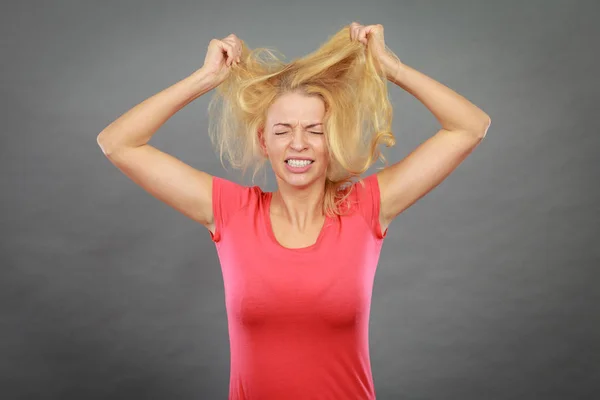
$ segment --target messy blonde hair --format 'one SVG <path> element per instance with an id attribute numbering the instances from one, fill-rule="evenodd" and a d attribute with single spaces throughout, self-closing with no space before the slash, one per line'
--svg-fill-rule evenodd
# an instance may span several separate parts
<path id="1" fill-rule="evenodd" d="M 220 156 L 221 164 L 225 157 L 233 168 L 242 170 L 244 175 L 249 168 L 253 168 L 252 182 L 266 161 L 261 149 L 259 136 L 264 130 L 268 107 L 282 94 L 296 92 L 321 98 L 326 106 L 323 125 L 330 163 L 327 169 L 323 210 L 328 216 L 343 215 L 342 206 L 350 193 L 346 188 L 352 183 L 352 178 L 361 176 L 379 157 L 387 166 L 387 160 L 377 147 L 383 142 L 387 147 L 395 146 L 395 138 L 391 131 L 392 117 L 392 107 L 388 97 L 387 80 L 382 69 L 368 47 L 357 41 L 351 40 L 348 25 L 331 37 L 314 52 L 285 64 L 268 48 L 249 50 L 242 40 L 241 63 L 232 66 L 229 76 L 217 88 L 209 106 L 209 136 Z M 388 49 L 392 57 L 397 57 Z"/>

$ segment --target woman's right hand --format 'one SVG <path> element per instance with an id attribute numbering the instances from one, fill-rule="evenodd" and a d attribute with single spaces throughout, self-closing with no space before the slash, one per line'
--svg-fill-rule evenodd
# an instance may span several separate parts
<path id="1" fill-rule="evenodd" d="M 215 84 L 218 85 L 226 79 L 233 65 L 237 65 L 241 60 L 243 44 L 241 40 L 233 33 L 222 39 L 212 39 L 209 44 L 202 69 L 209 73 L 215 80 Z"/>

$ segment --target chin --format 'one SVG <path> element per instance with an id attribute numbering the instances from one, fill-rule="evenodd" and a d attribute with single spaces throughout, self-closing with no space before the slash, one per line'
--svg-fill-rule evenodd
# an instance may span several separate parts
<path id="1" fill-rule="evenodd" d="M 279 178 L 281 179 L 291 186 L 302 187 L 310 186 L 312 184 L 318 181 L 322 178 L 324 179 L 326 176 L 326 171 L 309 171 L 308 173 L 296 174 L 291 172 L 287 170 L 280 171 Z"/>

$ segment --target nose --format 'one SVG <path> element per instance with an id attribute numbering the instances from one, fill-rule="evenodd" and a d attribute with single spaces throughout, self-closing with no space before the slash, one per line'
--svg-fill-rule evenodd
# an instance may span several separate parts
<path id="1" fill-rule="evenodd" d="M 290 145 L 291 148 L 297 151 L 300 151 L 306 148 L 307 148 L 307 142 L 305 132 L 302 131 L 302 129 L 297 129 L 293 131 L 292 137 Z"/>

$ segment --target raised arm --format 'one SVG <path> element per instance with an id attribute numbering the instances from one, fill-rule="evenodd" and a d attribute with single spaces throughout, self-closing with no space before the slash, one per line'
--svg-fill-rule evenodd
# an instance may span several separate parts
<path id="1" fill-rule="evenodd" d="M 129 178 L 155 197 L 194 220 L 199 222 L 212 231 L 213 220 L 212 203 L 212 176 L 194 168 L 148 144 L 155 132 L 172 116 L 192 101 L 219 85 L 227 76 L 230 69 L 238 60 L 241 43 L 233 34 L 222 40 L 213 39 L 209 45 L 204 66 L 191 75 L 145 100 L 125 113 L 105 128 L 97 137 L 97 142 L 108 159 Z"/>
<path id="2" fill-rule="evenodd" d="M 386 229 L 393 219 L 436 187 L 454 171 L 458 166 L 479 144 L 485 136 L 492 120 L 488 115 L 468 100 L 448 87 L 403 63 L 386 49 L 383 26 L 379 24 L 363 26 L 354 21 L 350 26 L 350 33 L 352 40 L 357 40 L 366 45 L 379 62 L 387 79 L 402 88 L 422 102 L 440 122 L 442 128 L 434 135 L 426 140 L 403 159 L 377 173 L 381 200 L 380 221 L 382 232 Z"/>

